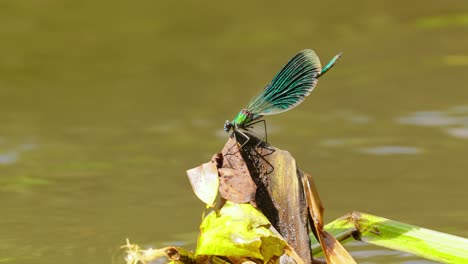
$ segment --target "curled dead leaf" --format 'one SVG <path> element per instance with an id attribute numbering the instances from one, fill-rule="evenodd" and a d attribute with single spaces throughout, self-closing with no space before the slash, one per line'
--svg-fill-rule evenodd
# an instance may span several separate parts
<path id="1" fill-rule="evenodd" d="M 216 197 L 218 192 L 219 185 L 218 168 L 219 160 L 216 154 L 211 161 L 203 164 L 193 169 L 187 170 L 187 175 L 191 184 L 193 190 L 197 197 L 206 204 L 211 207 L 214 205 Z"/>

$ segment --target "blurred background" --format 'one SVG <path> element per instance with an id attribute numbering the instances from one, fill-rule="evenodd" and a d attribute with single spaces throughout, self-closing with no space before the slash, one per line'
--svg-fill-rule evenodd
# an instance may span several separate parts
<path id="1" fill-rule="evenodd" d="M 185 171 L 206 161 L 222 148 L 228 137 L 222 130 L 224 120 L 233 118 L 272 78 L 293 55 L 305 48 L 315 49 L 324 64 L 338 52 L 343 51 L 343 58 L 320 82 L 304 103 L 292 111 L 268 118 L 268 137 L 271 144 L 291 152 L 301 169 L 314 175 L 324 204 L 327 222 L 357 210 L 468 238 L 468 176 L 468 2 L 455 0 L 439 1 L 339 1 L 329 5 L 323 2 L 281 5 L 270 2 L 241 1 L 235 4 L 216 1 L 36 1 L 0 1 L 0 263 L 123 263 L 120 248 L 126 238 L 145 247 L 180 245 L 192 250 L 195 246 L 203 205 L 192 192 Z M 371 247 L 356 242 L 346 246 L 360 263 L 431 263 L 407 254 Z"/>

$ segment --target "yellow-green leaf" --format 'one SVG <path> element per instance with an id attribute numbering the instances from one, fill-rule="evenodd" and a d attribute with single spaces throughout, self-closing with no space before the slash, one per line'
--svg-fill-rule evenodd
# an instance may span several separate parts
<path id="1" fill-rule="evenodd" d="M 213 255 L 231 257 L 245 257 L 257 259 L 267 262 L 280 256 L 284 253 L 284 249 L 286 245 L 285 241 L 278 237 L 269 230 L 270 224 L 267 218 L 259 211 L 249 204 L 235 204 L 228 201 L 219 212 L 212 212 L 204 218 L 200 228 L 201 230 L 196 251 L 196 255 Z"/>

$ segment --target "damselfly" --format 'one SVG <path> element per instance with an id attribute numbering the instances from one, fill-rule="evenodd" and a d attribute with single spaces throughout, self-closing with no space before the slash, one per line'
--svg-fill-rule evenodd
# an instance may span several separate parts
<path id="1" fill-rule="evenodd" d="M 266 115 L 271 115 L 281 113 L 290 110 L 300 104 L 310 93 L 316 85 L 319 77 L 323 76 L 328 70 L 332 68 L 341 56 L 341 53 L 337 54 L 326 66 L 322 68 L 319 58 L 313 50 L 307 49 L 300 52 L 291 59 L 274 77 L 270 83 L 265 87 L 263 91 L 251 100 L 246 107 L 239 112 L 232 121 L 226 120 L 224 124 L 224 129 L 227 133 L 231 130 L 242 135 L 246 140 L 243 145 L 247 143 L 250 138 L 243 132 L 240 129 L 248 131 L 255 123 L 263 122 L 266 130 L 265 120 L 261 118 Z"/>

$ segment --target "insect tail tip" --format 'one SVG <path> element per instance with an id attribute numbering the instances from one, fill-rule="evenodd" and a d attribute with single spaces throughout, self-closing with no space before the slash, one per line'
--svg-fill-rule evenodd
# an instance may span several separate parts
<path id="1" fill-rule="evenodd" d="M 338 59 L 342 57 L 343 52 L 339 52 L 336 56 L 335 54 L 335 58 Z"/>

